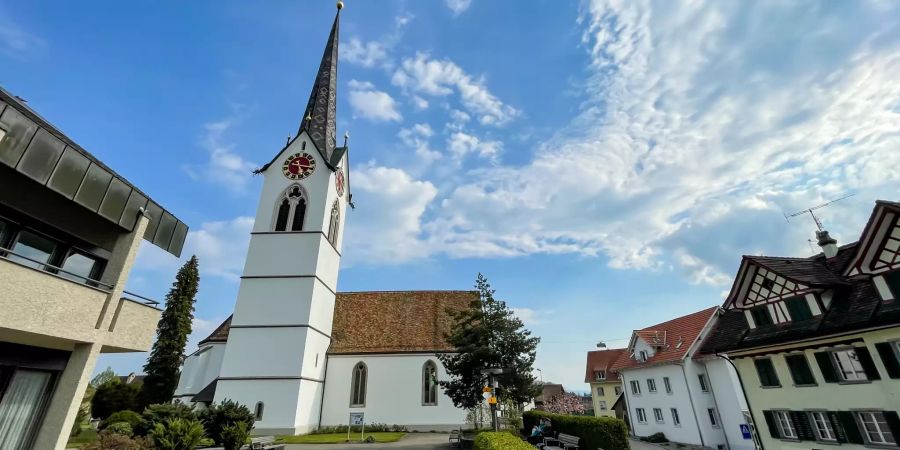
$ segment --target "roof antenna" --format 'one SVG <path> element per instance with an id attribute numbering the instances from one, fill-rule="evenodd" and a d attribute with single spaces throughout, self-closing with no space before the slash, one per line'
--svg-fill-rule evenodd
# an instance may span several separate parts
<path id="1" fill-rule="evenodd" d="M 783 214 L 787 222 L 790 222 L 790 219 L 804 214 L 809 213 L 815 223 L 817 227 L 819 232 L 824 231 L 822 223 L 819 218 L 815 215 L 813 211 L 824 207 L 839 201 L 856 195 L 855 193 L 851 193 L 842 197 L 829 201 L 825 203 L 808 208 L 797 212 L 792 214 Z"/>

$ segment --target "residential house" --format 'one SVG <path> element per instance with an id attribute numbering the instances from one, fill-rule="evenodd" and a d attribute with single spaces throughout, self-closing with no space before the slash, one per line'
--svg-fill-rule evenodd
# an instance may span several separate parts
<path id="1" fill-rule="evenodd" d="M 611 369 L 617 372 L 625 390 L 629 423 L 635 436 L 647 436 L 661 432 L 671 441 L 723 449 L 753 449 L 753 442 L 741 436 L 741 425 L 745 423 L 742 400 L 737 382 L 727 361 L 698 359 L 700 344 L 715 323 L 717 307 L 713 307 L 639 330 L 634 331 L 625 354 L 616 360 Z"/>
<path id="2" fill-rule="evenodd" d="M 178 256 L 187 233 L 187 226 L 32 110 L 24 101 L 0 88 L 0 449 L 64 449 L 99 353 L 144 352 L 151 347 L 160 313 L 155 303 L 124 289 L 142 238 Z"/>
<path id="3" fill-rule="evenodd" d="M 545 410 L 545 403 L 554 397 L 565 393 L 565 390 L 561 384 L 549 383 L 545 383 L 541 385 L 541 391 L 539 395 L 534 398 L 535 409 L 540 410 Z"/>
<path id="4" fill-rule="evenodd" d="M 878 201 L 858 241 L 841 247 L 823 230 L 816 234 L 823 252 L 807 258 L 744 256 L 716 327 L 703 347 L 705 353 L 727 355 L 737 367 L 763 446 L 767 449 L 805 449 L 836 445 L 849 449 L 876 448 L 896 448 L 900 435 L 900 278 L 900 202 Z"/>
<path id="5" fill-rule="evenodd" d="M 587 352 L 585 382 L 590 385 L 594 416 L 616 417 L 613 406 L 622 394 L 622 385 L 617 372 L 611 369 L 614 362 L 620 357 L 627 354 L 625 349 L 611 349 Z"/>

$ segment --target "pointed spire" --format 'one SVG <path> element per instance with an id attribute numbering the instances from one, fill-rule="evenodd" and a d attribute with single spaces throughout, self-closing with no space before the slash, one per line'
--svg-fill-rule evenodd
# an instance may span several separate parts
<path id="1" fill-rule="evenodd" d="M 339 1 L 337 5 L 337 11 L 308 103 L 307 107 L 297 134 L 306 131 L 319 152 L 326 162 L 330 162 L 336 145 L 336 98 L 339 28 L 339 18 L 343 3 Z"/>

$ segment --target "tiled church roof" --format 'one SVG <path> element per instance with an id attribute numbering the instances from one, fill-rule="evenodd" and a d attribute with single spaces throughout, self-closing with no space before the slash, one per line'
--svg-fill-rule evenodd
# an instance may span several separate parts
<path id="1" fill-rule="evenodd" d="M 415 352 L 445 352 L 454 350 L 444 339 L 444 334 L 450 331 L 452 323 L 448 310 L 462 310 L 468 308 L 470 303 L 479 294 L 475 291 L 405 291 L 383 292 L 337 292 L 332 335 L 332 341 L 329 354 L 392 353 Z M 232 317 L 229 317 L 200 344 L 211 342 L 227 342 Z"/>

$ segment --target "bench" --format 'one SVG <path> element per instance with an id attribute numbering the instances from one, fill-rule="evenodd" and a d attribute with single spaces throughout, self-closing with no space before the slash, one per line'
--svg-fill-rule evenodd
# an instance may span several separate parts
<path id="1" fill-rule="evenodd" d="M 580 438 L 576 436 L 560 433 L 554 438 L 548 437 L 544 438 L 544 444 L 543 449 L 549 450 L 553 449 L 567 450 L 574 449 L 578 450 Z"/>
<path id="2" fill-rule="evenodd" d="M 251 438 L 250 449 L 253 450 L 284 450 L 285 446 L 284 444 L 275 444 L 275 436 L 264 436 L 262 437 L 255 437 Z"/>
<path id="3" fill-rule="evenodd" d="M 451 447 L 459 447 L 460 445 L 461 438 L 462 434 L 461 430 L 456 429 L 458 430 L 453 430 L 450 432 L 448 440 Z"/>

